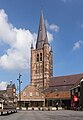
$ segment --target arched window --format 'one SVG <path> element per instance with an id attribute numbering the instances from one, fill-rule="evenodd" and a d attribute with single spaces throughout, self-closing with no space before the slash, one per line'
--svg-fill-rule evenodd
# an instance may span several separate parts
<path id="1" fill-rule="evenodd" d="M 39 60 L 39 54 L 37 54 L 37 63 Z"/>
<path id="2" fill-rule="evenodd" d="M 40 61 L 42 61 L 42 53 L 40 53 Z"/>

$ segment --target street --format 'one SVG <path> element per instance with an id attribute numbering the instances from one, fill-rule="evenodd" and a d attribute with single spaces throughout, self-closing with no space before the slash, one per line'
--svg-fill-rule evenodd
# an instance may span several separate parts
<path id="1" fill-rule="evenodd" d="M 61 110 L 57 111 L 18 111 L 18 112 L 13 114 L 0 116 L 0 120 L 83 120 L 83 111 L 72 111 L 64 110 Z"/>

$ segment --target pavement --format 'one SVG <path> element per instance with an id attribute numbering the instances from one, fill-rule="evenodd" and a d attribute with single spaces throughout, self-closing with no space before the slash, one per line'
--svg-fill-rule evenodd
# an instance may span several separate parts
<path id="1" fill-rule="evenodd" d="M 64 110 L 57 110 L 59 111 L 55 110 L 57 111 L 19 111 L 16 113 L 11 114 L 7 115 L 4 115 L 0 116 L 0 120 L 83 120 L 83 111 L 78 111 Z"/>

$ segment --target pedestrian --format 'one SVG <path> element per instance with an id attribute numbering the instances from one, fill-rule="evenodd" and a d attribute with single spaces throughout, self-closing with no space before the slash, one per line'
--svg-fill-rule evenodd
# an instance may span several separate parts
<path id="1" fill-rule="evenodd" d="M 56 104 L 56 110 L 58 110 L 58 101 Z"/>

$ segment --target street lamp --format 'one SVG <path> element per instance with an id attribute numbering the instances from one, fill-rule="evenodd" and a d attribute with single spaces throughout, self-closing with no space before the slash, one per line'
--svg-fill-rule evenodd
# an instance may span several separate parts
<path id="1" fill-rule="evenodd" d="M 19 83 L 19 109 L 21 109 L 21 85 L 22 81 L 20 80 L 22 75 L 19 73 L 19 78 L 17 79 Z"/>

